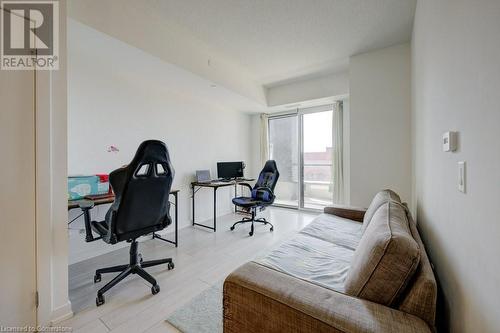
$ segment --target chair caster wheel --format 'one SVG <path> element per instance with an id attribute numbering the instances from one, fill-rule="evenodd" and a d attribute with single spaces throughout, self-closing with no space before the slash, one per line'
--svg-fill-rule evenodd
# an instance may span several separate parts
<path id="1" fill-rule="evenodd" d="M 251 231 L 250 233 L 249 231 L 249 236 L 253 236 L 253 231 Z"/>
<path id="2" fill-rule="evenodd" d="M 160 287 L 157 283 L 155 286 L 154 284 L 151 288 L 151 291 L 153 295 L 154 295 L 160 292 Z"/>
<path id="3" fill-rule="evenodd" d="M 233 226 L 231 226 L 230 229 L 232 231 L 236 228 Z"/>
<path id="4" fill-rule="evenodd" d="M 274 227 L 271 227 L 270 229 L 271 233 L 274 229 Z"/>
<path id="5" fill-rule="evenodd" d="M 103 295 L 99 295 L 98 293 L 96 300 L 96 306 L 100 306 L 104 304 L 105 303 L 105 299 Z"/>
<path id="6" fill-rule="evenodd" d="M 94 275 L 94 283 L 97 283 L 101 281 L 101 275 L 102 274 L 98 273 Z"/>
<path id="7" fill-rule="evenodd" d="M 168 270 L 170 270 L 174 269 L 175 266 L 173 262 L 169 262 L 167 268 L 168 266 Z"/>

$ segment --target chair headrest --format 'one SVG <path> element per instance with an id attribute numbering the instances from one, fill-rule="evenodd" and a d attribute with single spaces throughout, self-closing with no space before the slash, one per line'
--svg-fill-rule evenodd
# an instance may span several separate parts
<path id="1" fill-rule="evenodd" d="M 134 157 L 130 164 L 132 167 L 139 163 L 158 162 L 163 162 L 168 163 L 170 160 L 169 153 L 166 145 L 164 142 L 157 140 L 149 140 L 142 142 L 138 148 Z"/>
<path id="2" fill-rule="evenodd" d="M 277 166 L 275 161 L 273 160 L 267 160 L 262 170 L 262 172 L 276 172 L 277 170 Z"/>

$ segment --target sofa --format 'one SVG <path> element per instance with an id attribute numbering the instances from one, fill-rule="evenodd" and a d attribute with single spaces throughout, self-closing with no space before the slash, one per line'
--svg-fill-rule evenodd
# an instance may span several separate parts
<path id="1" fill-rule="evenodd" d="M 433 271 L 415 223 L 407 207 L 396 193 L 390 190 L 383 190 L 376 194 L 368 209 L 334 206 L 325 208 L 323 213 L 290 239 L 283 242 L 264 255 L 238 268 L 225 279 L 223 289 L 223 327 L 225 333 L 265 332 L 435 332 L 437 287 Z"/>

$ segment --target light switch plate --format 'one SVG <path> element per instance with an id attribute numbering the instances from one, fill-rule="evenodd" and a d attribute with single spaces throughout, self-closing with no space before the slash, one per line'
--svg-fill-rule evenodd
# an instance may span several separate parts
<path id="1" fill-rule="evenodd" d="M 465 171 L 466 165 L 465 161 L 462 161 L 458 162 L 458 188 L 460 192 L 465 193 L 466 187 L 466 175 Z"/>

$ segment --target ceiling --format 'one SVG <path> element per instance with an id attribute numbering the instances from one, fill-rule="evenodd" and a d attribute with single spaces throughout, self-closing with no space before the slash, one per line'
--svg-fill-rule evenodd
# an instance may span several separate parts
<path id="1" fill-rule="evenodd" d="M 197 38 L 217 49 L 253 74 L 257 83 L 267 86 L 302 77 L 338 71 L 347 67 L 349 56 L 355 54 L 392 45 L 410 40 L 416 0 L 258 0 L 254 1 L 244 0 L 154 0 L 146 3 L 158 10 L 166 21 L 173 22 L 186 29 Z"/>
<path id="2" fill-rule="evenodd" d="M 346 75 L 349 64 L 349 56 L 409 41 L 411 37 L 416 0 L 143 0 L 68 0 L 68 12 L 71 17 L 80 22 L 184 70 L 188 76 L 193 74 L 200 78 L 200 84 L 217 87 L 212 94 L 214 100 L 221 101 L 217 91 L 222 88 L 225 94 L 234 93 L 233 101 L 238 101 L 238 110 L 250 112 L 272 111 L 297 100 L 272 103 L 270 96 L 282 95 L 288 91 L 309 93 L 310 100 L 334 95 L 330 93 L 320 94 L 314 91 L 337 80 L 332 76 Z"/>

